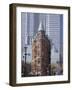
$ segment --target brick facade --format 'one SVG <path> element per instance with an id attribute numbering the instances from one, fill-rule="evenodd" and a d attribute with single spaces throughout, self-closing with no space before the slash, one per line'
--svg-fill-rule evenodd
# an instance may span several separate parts
<path id="1" fill-rule="evenodd" d="M 33 76 L 34 75 L 43 76 L 51 74 L 50 73 L 50 66 L 51 58 L 50 60 L 51 52 L 51 47 L 50 42 L 45 34 L 45 31 L 43 30 L 40 31 L 39 30 L 32 42 L 32 60 L 31 67 Z"/>

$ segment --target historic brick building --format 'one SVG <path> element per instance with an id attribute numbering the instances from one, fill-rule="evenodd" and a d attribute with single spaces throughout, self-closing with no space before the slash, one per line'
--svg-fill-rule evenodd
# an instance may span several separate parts
<path id="1" fill-rule="evenodd" d="M 32 60 L 31 67 L 33 76 L 34 75 L 41 76 L 50 75 L 50 66 L 51 58 L 50 60 L 51 52 L 51 48 L 50 41 L 49 41 L 47 36 L 45 34 L 44 28 L 42 23 L 40 23 L 39 27 L 38 32 L 32 41 Z"/>

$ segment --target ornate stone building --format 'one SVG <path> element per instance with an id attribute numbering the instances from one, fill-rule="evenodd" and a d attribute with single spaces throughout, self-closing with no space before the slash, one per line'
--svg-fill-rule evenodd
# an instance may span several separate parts
<path id="1" fill-rule="evenodd" d="M 48 38 L 45 34 L 44 28 L 42 23 L 40 23 L 38 31 L 36 35 L 32 41 L 32 63 L 31 64 L 32 74 L 38 76 L 43 76 L 50 75 L 50 66 L 51 58 L 50 60 L 51 54 L 51 47 L 50 42 Z"/>

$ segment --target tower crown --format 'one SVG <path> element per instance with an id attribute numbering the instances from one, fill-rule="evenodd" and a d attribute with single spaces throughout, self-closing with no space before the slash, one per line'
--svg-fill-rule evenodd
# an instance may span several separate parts
<path id="1" fill-rule="evenodd" d="M 44 31 L 44 27 L 42 22 L 40 22 L 39 26 L 38 31 Z"/>

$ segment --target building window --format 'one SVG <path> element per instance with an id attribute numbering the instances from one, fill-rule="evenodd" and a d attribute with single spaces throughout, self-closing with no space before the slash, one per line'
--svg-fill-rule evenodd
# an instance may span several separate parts
<path id="1" fill-rule="evenodd" d="M 36 55 L 33 57 L 36 58 Z"/>
<path id="2" fill-rule="evenodd" d="M 40 60 L 38 60 L 38 64 L 40 64 Z"/>

